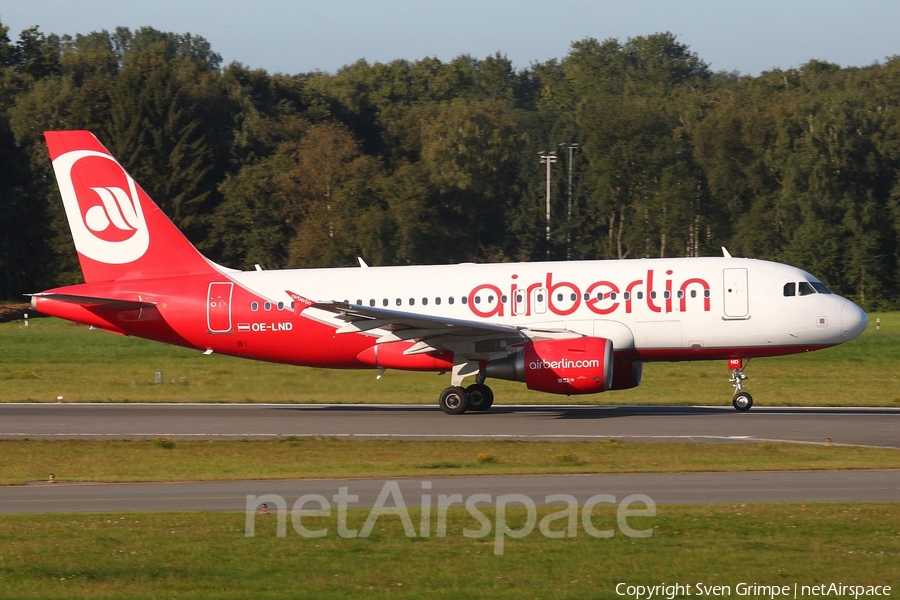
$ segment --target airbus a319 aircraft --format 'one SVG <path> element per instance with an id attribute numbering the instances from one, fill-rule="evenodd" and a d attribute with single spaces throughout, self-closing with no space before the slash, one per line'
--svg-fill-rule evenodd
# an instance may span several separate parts
<path id="1" fill-rule="evenodd" d="M 238 271 L 218 265 L 201 255 L 94 136 L 88 131 L 53 131 L 44 135 L 86 283 L 33 294 L 32 305 L 37 311 L 120 334 L 131 335 L 212 353 L 304 366 L 349 369 L 395 369 L 451 373 L 450 386 L 440 394 L 439 405 L 448 415 L 489 409 L 494 399 L 487 377 L 524 382 L 529 389 L 558 394 L 587 394 L 633 388 L 640 384 L 644 361 L 727 360 L 735 409 L 749 411 L 754 400 L 743 388 L 743 360 L 805 352 L 831 347 L 859 336 L 867 326 L 867 314 L 854 303 L 832 293 L 813 275 L 785 264 L 730 257 L 658 259 L 385 267 L 346 268 Z M 462 388 L 470 375 L 476 382 Z"/>

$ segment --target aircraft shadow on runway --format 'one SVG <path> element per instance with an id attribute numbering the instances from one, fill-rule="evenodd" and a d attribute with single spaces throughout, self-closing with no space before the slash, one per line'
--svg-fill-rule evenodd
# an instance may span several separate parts
<path id="1" fill-rule="evenodd" d="M 888 408 L 838 407 L 754 407 L 749 413 L 738 413 L 729 406 L 623 406 L 519 405 L 509 406 L 495 405 L 485 412 L 468 412 L 460 416 L 449 416 L 445 418 L 487 418 L 515 414 L 579 420 L 642 416 L 692 416 L 751 418 L 755 415 L 785 415 L 796 414 L 808 416 L 813 415 L 845 416 L 856 415 L 872 416 L 876 415 L 900 418 L 900 409 Z M 441 412 L 439 408 L 419 405 L 280 405 L 270 407 L 274 410 L 305 410 L 356 413 L 395 413 L 400 414 Z"/>

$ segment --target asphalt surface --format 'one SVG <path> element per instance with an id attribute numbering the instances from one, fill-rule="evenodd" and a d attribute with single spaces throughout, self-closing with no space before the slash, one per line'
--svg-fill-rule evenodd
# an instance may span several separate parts
<path id="1" fill-rule="evenodd" d="M 175 439 L 257 439 L 278 436 L 321 436 L 368 439 L 389 438 L 416 439 L 522 439 L 586 440 L 611 439 L 664 442 L 745 442 L 776 441 L 821 444 L 830 439 L 832 443 L 900 448 L 900 408 L 779 408 L 756 407 L 747 413 L 738 413 L 730 407 L 494 406 L 488 412 L 451 416 L 443 414 L 436 406 L 409 405 L 159 404 L 36 404 L 0 404 L 0 439 L 132 439 L 164 437 Z"/>
<path id="2" fill-rule="evenodd" d="M 348 508 L 372 508 L 387 482 L 396 481 L 405 505 L 410 508 L 422 506 L 422 494 L 431 495 L 431 506 L 437 507 L 439 495 L 461 494 L 463 501 L 473 494 L 489 494 L 493 503 L 500 494 L 525 494 L 538 505 L 545 504 L 547 495 L 572 494 L 581 505 L 594 494 L 611 494 L 618 503 L 631 494 L 645 494 L 657 504 L 811 502 L 900 501 L 900 470 L 830 471 L 723 473 L 563 475 L 482 477 L 446 477 L 403 479 L 293 480 L 142 484 L 37 484 L 24 486 L 0 487 L 0 513 L 105 512 L 186 510 L 197 511 L 245 511 L 248 505 L 248 495 L 257 496 L 249 502 L 252 511 L 263 500 L 274 508 L 276 501 L 272 498 L 259 498 L 267 493 L 283 497 L 289 509 L 302 494 L 320 494 L 337 506 L 335 497 L 346 486 L 345 493 L 358 496 Z M 381 506 L 396 506 L 390 498 Z M 320 508 L 314 503 L 304 508 Z"/>

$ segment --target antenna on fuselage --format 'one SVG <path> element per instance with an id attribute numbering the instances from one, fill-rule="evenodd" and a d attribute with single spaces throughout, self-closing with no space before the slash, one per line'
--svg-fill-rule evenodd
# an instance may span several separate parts
<path id="1" fill-rule="evenodd" d="M 724 246 L 722 247 L 723 257 L 726 258 L 732 258 L 732 256 Z"/>
<path id="2" fill-rule="evenodd" d="M 364 268 L 368 268 L 369 266 L 363 259 L 362 257 L 358 257 L 358 260 L 360 267 Z"/>

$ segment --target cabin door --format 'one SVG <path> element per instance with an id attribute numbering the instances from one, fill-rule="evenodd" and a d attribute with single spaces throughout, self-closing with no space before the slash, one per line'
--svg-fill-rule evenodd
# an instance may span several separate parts
<path id="1" fill-rule="evenodd" d="M 209 284 L 207 303 L 207 320 L 209 333 L 227 333 L 231 331 L 231 302 L 233 287 L 233 283 L 229 282 L 213 282 Z"/>
<path id="2" fill-rule="evenodd" d="M 724 296 L 724 313 L 726 318 L 746 318 L 749 314 L 748 291 L 748 272 L 746 268 L 729 268 L 723 270 Z"/>

